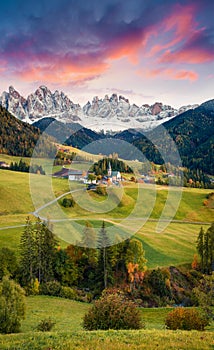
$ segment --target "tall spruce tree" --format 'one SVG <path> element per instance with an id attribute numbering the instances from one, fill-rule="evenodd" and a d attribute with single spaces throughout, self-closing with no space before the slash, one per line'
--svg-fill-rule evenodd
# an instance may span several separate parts
<path id="1" fill-rule="evenodd" d="M 200 231 L 198 235 L 196 248 L 200 257 L 201 261 L 200 263 L 201 267 L 201 270 L 204 271 L 204 229 L 201 227 Z"/>
<path id="2" fill-rule="evenodd" d="M 23 233 L 21 237 L 20 246 L 20 279 L 23 286 L 29 286 L 37 277 L 39 283 L 48 281 L 52 279 L 54 275 L 54 261 L 56 253 L 57 241 L 54 235 L 51 230 L 46 223 L 41 222 L 39 218 L 34 225 L 27 217 L 26 226 Z"/>
<path id="3" fill-rule="evenodd" d="M 48 222 L 47 224 L 43 222 L 41 225 L 41 232 L 40 230 L 41 238 L 41 258 L 42 256 L 41 267 L 42 272 L 41 281 L 43 282 L 47 282 L 53 279 L 54 275 L 54 260 L 56 256 L 58 242 L 55 237 L 50 227 Z"/>
<path id="4" fill-rule="evenodd" d="M 26 221 L 26 225 L 24 230 L 21 236 L 20 243 L 20 278 L 22 285 L 26 286 L 30 284 L 32 281 L 34 277 L 36 262 L 36 245 L 34 233 L 34 229 L 29 217 L 27 217 Z"/>
<path id="5" fill-rule="evenodd" d="M 39 282 L 40 283 L 41 283 L 42 275 L 42 263 L 43 259 L 42 248 L 42 240 L 41 225 L 41 221 L 42 220 L 38 219 L 35 225 L 34 233 L 35 235 L 35 258 L 36 262 L 35 267 L 35 278 L 37 278 Z"/>
<path id="6" fill-rule="evenodd" d="M 112 271 L 110 263 L 111 257 L 110 258 L 111 252 L 111 242 L 108 236 L 107 231 L 105 225 L 105 221 L 103 221 L 102 226 L 99 232 L 98 241 L 99 254 L 98 263 L 98 271 L 100 272 L 101 278 L 101 285 L 105 290 L 108 286 L 108 282 L 110 282 L 112 278 Z"/>
<path id="7" fill-rule="evenodd" d="M 207 230 L 204 234 L 204 272 L 207 274 L 209 274 L 209 235 Z"/>
<path id="8" fill-rule="evenodd" d="M 201 271 L 207 274 L 213 273 L 211 272 L 214 271 L 214 222 L 208 229 L 205 233 L 203 229 L 204 228 L 201 228 L 197 239 L 197 250 L 199 255 L 201 259 Z"/>
<path id="9" fill-rule="evenodd" d="M 96 246 L 96 239 L 97 241 L 96 233 L 91 224 L 89 223 L 91 222 L 86 221 L 85 227 L 84 227 L 82 239 L 80 243 L 80 246 L 82 246 L 86 248 L 95 248 Z"/>
<path id="10" fill-rule="evenodd" d="M 214 223 L 212 223 L 212 225 L 208 228 L 207 232 L 208 236 L 208 243 L 209 259 L 209 273 L 213 273 L 211 272 L 214 271 Z"/>

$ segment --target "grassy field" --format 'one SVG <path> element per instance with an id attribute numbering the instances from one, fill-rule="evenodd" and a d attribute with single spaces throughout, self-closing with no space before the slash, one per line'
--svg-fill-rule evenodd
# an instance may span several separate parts
<path id="1" fill-rule="evenodd" d="M 151 350 L 156 349 L 182 349 L 184 350 L 189 349 L 193 350 L 198 349 L 212 349 L 213 343 L 213 324 L 204 332 L 190 331 L 192 332 L 180 331 L 170 331 L 165 329 L 164 320 L 171 308 L 149 309 L 142 309 L 142 317 L 145 324 L 145 329 L 134 331 L 91 331 L 93 332 L 84 331 L 82 327 L 82 319 L 84 315 L 91 306 L 87 304 L 59 298 L 43 296 L 27 297 L 27 314 L 25 319 L 22 324 L 22 329 L 20 334 L 4 335 L 0 335 L 0 349 L 15 350 L 50 350 L 97 349 L 112 350 L 129 349 L 133 350 L 138 349 L 147 349 Z M 37 332 L 35 328 L 41 320 L 50 316 L 56 323 L 52 332 L 45 333 Z"/>
<path id="2" fill-rule="evenodd" d="M 214 349 L 213 333 L 214 329 L 214 323 L 204 332 L 198 332 L 170 331 L 165 329 L 164 320 L 169 308 L 149 309 L 142 309 L 142 316 L 147 329 L 138 331 L 101 331 L 87 332 L 82 329 L 82 317 L 89 308 L 89 304 L 58 298 L 42 296 L 27 297 L 27 315 L 22 324 L 22 334 L 0 335 L 0 350 L 56 350 L 91 349 L 108 350 L 145 349 L 149 350 L 158 349 L 164 350 L 172 349 L 193 350 L 198 349 L 202 350 Z M 148 268 L 182 264 L 192 262 L 197 235 L 202 225 L 206 230 L 208 226 L 205 222 L 212 222 L 214 209 L 204 206 L 203 202 L 210 190 L 188 189 L 184 188 L 177 211 L 172 204 L 177 192 L 170 192 L 172 202 L 168 204 L 167 214 L 171 214 L 175 211 L 172 219 L 181 221 L 167 223 L 160 234 L 157 230 L 158 221 L 145 221 L 137 232 L 136 237 L 143 242 Z M 145 216 L 151 220 L 158 220 L 166 204 L 168 189 L 164 187 L 157 187 L 156 192 L 150 187 L 141 187 L 138 192 L 133 183 L 127 185 L 121 196 L 120 189 L 116 191 L 110 196 L 108 204 L 112 210 L 102 213 L 91 213 L 90 208 L 83 209 L 80 205 L 75 204 L 74 208 L 63 209 L 66 217 L 77 219 L 84 226 L 85 220 L 90 220 L 94 226 L 100 226 L 103 219 L 107 220 L 107 226 L 118 225 L 123 225 L 126 215 L 133 215 L 133 219 L 125 223 L 133 228 L 138 227 L 138 220 Z M 18 252 L 18 246 L 23 227 L 12 227 L 7 230 L 7 226 L 23 225 L 26 218 L 34 209 L 30 193 L 29 174 L 12 172 L 5 170 L 0 170 L 0 248 L 6 246 Z M 35 329 L 39 321 L 50 316 L 56 323 L 52 332 L 46 333 L 37 332 Z M 55 197 L 69 191 L 68 180 L 53 179 L 52 184 Z M 89 201 L 96 202 L 98 207 L 104 206 L 107 196 L 102 201 L 93 193 L 87 194 Z M 46 196 L 46 185 L 41 175 L 33 175 L 35 179 L 40 178 L 41 190 Z M 56 203 L 40 213 L 54 216 Z M 59 243 L 64 248 L 68 244 L 62 238 Z M 1 160 L 9 162 L 6 155 Z M 66 223 L 62 227 L 66 232 Z M 193 223 L 198 221 L 203 223 L 199 224 Z M 134 216 L 132 210 L 135 206 Z M 81 204 L 81 198 L 77 197 Z M 137 207 L 135 204 L 138 197 Z"/>
<path id="3" fill-rule="evenodd" d="M 73 332 L 67 332 L 33 333 L 13 335 L 0 336 L 0 342 L 1 350 L 85 350 L 152 350 L 156 349 L 165 350 L 209 350 L 213 349 L 213 335 L 207 332 L 169 331 L 146 330 L 134 331 L 111 331 Z"/>
<path id="4" fill-rule="evenodd" d="M 66 218 L 81 220 L 84 226 L 84 220 L 89 220 L 96 226 L 101 225 L 102 220 L 107 220 L 109 225 L 115 224 L 115 230 L 117 233 L 117 228 L 124 229 L 129 228 L 137 233 L 137 237 L 142 240 L 148 262 L 148 267 L 153 268 L 157 266 L 163 266 L 174 265 L 191 262 L 195 251 L 195 242 L 201 225 L 206 229 L 208 227 L 205 223 L 213 220 L 214 209 L 204 206 L 203 202 L 210 190 L 183 188 L 182 197 L 176 212 L 172 206 L 168 205 L 168 212 L 171 216 L 171 219 L 183 221 L 167 223 L 160 234 L 157 230 L 158 222 L 147 221 L 143 222 L 140 218 L 145 217 L 151 220 L 158 220 L 163 210 L 166 203 L 168 193 L 168 189 L 160 186 L 155 189 L 149 186 L 140 187 L 138 190 L 133 183 L 126 187 L 121 189 L 113 189 L 111 195 L 108 199 L 107 206 L 110 210 L 103 213 L 91 212 L 91 208 L 96 204 L 99 210 L 105 204 L 107 197 L 104 197 L 104 201 L 98 200 L 97 195 L 92 192 L 78 192 L 74 199 L 80 201 L 80 205 L 75 204 L 74 208 L 65 208 L 60 207 L 63 211 Z M 26 218 L 34 209 L 30 193 L 29 174 L 4 170 L 0 170 L 0 247 L 7 246 L 15 250 L 17 249 L 20 237 L 23 227 L 5 228 L 9 226 L 24 225 Z M 52 183 L 54 195 L 57 196 L 69 191 L 69 185 L 67 180 L 53 178 Z M 59 208 L 58 204 L 54 204 L 39 213 L 43 216 L 56 219 L 58 214 L 54 209 Z M 60 233 L 60 245 L 64 247 L 70 242 L 67 238 L 70 230 L 66 230 L 66 224 L 62 223 Z M 46 194 L 46 185 L 42 175 L 33 175 L 34 178 L 40 180 L 41 192 Z M 176 188 L 170 192 L 171 199 L 176 198 Z M 81 199 L 84 203 L 88 203 L 88 209 L 81 208 Z M 204 224 L 199 225 L 193 223 L 197 221 L 204 223 Z M 129 214 L 130 216 L 129 220 L 123 221 Z M 192 223 L 185 223 L 189 221 Z"/>

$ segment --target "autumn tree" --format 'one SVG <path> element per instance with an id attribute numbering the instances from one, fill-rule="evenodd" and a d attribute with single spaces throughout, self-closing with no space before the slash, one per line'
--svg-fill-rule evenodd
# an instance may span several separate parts
<path id="1" fill-rule="evenodd" d="M 136 288 L 138 284 L 142 282 L 144 277 L 144 275 L 145 265 L 147 261 L 145 258 L 145 254 L 142 243 L 138 240 L 134 239 L 130 239 L 132 240 L 129 240 L 125 256 L 127 269 L 128 277 L 128 279 L 130 283 L 130 291 L 132 292 L 134 288 Z"/>

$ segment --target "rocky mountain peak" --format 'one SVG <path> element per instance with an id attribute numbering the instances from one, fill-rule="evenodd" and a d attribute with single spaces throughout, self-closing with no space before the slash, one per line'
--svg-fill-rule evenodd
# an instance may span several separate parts
<path id="1" fill-rule="evenodd" d="M 9 89 L 9 95 L 15 99 L 19 99 L 20 97 L 20 96 L 19 92 L 15 90 L 13 86 L 10 86 Z"/>
<path id="2" fill-rule="evenodd" d="M 130 103 L 129 99 L 121 95 L 114 93 L 110 96 L 106 95 L 102 98 L 95 96 L 90 103 L 90 100 L 82 107 L 78 104 L 73 103 L 65 93 L 57 90 L 52 93 L 46 86 L 42 85 L 35 92 L 30 94 L 26 99 L 12 86 L 9 87 L 9 92 L 3 92 L 0 98 L 0 104 L 18 118 L 30 122 L 38 120 L 44 117 L 51 117 L 66 122 L 79 121 L 84 127 L 90 127 L 95 130 L 110 130 L 122 130 L 130 128 L 138 128 L 146 130 L 150 129 L 191 108 L 197 107 L 199 105 L 189 106 L 183 106 L 179 110 L 160 102 L 156 102 L 152 105 L 146 104 L 139 106 Z"/>

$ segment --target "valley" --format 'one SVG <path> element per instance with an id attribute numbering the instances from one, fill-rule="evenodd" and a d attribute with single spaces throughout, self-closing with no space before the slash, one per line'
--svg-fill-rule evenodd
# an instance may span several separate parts
<path id="1" fill-rule="evenodd" d="M 26 292 L 27 314 L 21 325 L 21 334 L 0 336 L 1 349 L 13 349 L 13 344 L 22 349 L 62 348 L 66 350 L 78 346 L 81 350 L 86 343 L 88 348 L 119 349 L 130 349 L 142 349 L 146 339 L 146 349 L 164 349 L 167 341 L 173 350 L 177 345 L 181 349 L 195 349 L 195 343 L 198 333 L 166 330 L 165 319 L 174 306 L 196 306 L 199 313 L 203 306 L 197 304 L 193 290 L 200 287 L 200 279 L 204 278 L 198 246 L 199 232 L 205 236 L 212 228 L 214 210 L 213 193 L 213 179 L 212 138 L 213 116 L 209 104 L 189 110 L 145 135 L 141 131 L 131 129 L 109 135 L 95 132 L 75 123 L 68 125 L 51 118 L 45 118 L 37 121 L 34 126 L 21 122 L 1 107 L 2 125 L 0 163 L 0 253 L 4 262 L 0 268 L 2 276 L 11 269 L 10 274 L 24 286 Z M 95 300 L 100 296 L 106 284 L 110 292 L 116 287 L 138 306 L 145 328 L 137 331 L 94 331 L 89 333 L 83 329 L 83 317 L 91 308 Z M 46 258 L 47 247 L 39 266 L 36 261 L 41 255 L 36 255 L 32 261 L 35 271 L 30 283 L 26 274 L 20 274 L 20 268 L 28 268 L 24 256 L 28 258 L 38 250 L 48 246 L 54 260 L 45 271 L 47 278 L 36 272 L 44 263 L 49 264 Z M 212 345 L 213 319 L 197 341 L 204 350 Z M 46 314 L 54 324 L 54 330 L 45 335 L 37 332 L 36 327 L 41 320 L 47 323 Z M 29 249 L 21 244 L 28 231 L 30 242 Z M 177 163 L 173 156 L 179 150 L 182 161 Z M 7 254 L 18 266 L 16 271 L 12 262 L 8 265 Z M 105 279 L 105 267 L 102 257 L 106 259 L 108 279 Z M 33 173 L 30 165 L 37 165 Z M 158 154 L 154 139 L 160 149 Z M 36 144 L 36 155 L 33 150 Z M 13 132 L 8 136 L 10 128 Z M 164 162 L 167 158 L 172 162 Z M 200 123 L 201 133 L 198 128 Z"/>

